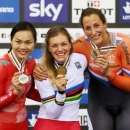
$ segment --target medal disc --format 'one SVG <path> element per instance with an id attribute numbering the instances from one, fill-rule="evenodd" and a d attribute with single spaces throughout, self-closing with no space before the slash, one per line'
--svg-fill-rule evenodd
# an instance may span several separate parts
<path id="1" fill-rule="evenodd" d="M 62 74 L 60 75 L 65 75 L 67 72 L 67 70 L 65 66 L 59 66 L 56 71 L 58 76 L 59 75 Z"/>
<path id="2" fill-rule="evenodd" d="M 26 83 L 29 81 L 29 77 L 27 75 L 23 74 L 19 76 L 19 81 L 21 84 L 25 84 Z"/>
<path id="3" fill-rule="evenodd" d="M 91 53 L 89 54 L 94 58 L 100 54 L 100 50 L 98 49 L 92 49 Z"/>

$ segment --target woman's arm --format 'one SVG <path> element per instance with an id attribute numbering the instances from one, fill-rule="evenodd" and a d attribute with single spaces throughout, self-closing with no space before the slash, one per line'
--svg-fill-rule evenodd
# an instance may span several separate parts
<path id="1" fill-rule="evenodd" d="M 36 79 L 40 81 L 45 80 L 48 78 L 48 75 L 46 71 L 42 65 L 38 64 L 36 64 L 33 71 L 33 75 L 34 79 Z"/>
<path id="2" fill-rule="evenodd" d="M 9 87 L 7 86 L 9 85 L 10 88 L 10 83 L 8 84 L 6 82 L 7 78 L 9 78 L 8 75 L 8 71 L 7 73 L 8 69 L 5 67 L 8 67 L 1 64 L 0 65 L 0 74 L 1 72 L 0 77 L 0 109 L 2 109 L 6 107 L 12 103 L 17 97 L 16 93 L 15 95 L 14 93 L 14 89 L 10 90 L 9 92 L 5 93 L 5 87 Z M 10 79 L 11 81 L 11 78 Z"/>
<path id="3" fill-rule="evenodd" d="M 63 94 L 61 94 L 58 92 L 55 93 L 54 89 L 49 81 L 49 80 L 44 81 L 46 80 L 40 81 L 36 80 L 36 85 L 39 91 L 41 97 L 42 103 L 43 103 L 45 108 L 47 112 L 50 117 L 50 118 L 54 119 L 59 117 L 63 110 L 64 103 L 66 95 L 65 93 Z"/>

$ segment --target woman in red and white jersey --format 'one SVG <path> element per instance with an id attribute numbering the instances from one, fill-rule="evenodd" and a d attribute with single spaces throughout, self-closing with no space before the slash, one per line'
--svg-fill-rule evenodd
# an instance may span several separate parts
<path id="1" fill-rule="evenodd" d="M 40 97 L 39 93 L 35 88 L 34 80 L 32 76 L 33 69 L 35 65 L 35 61 L 32 57 L 28 56 L 33 52 L 36 42 L 36 31 L 33 25 L 27 21 L 23 21 L 16 24 L 13 28 L 10 35 L 11 41 L 11 47 L 9 52 L 1 57 L 0 58 L 0 130 L 28 130 L 28 122 L 26 118 L 27 114 L 25 105 L 26 97 L 38 101 L 40 101 Z"/>

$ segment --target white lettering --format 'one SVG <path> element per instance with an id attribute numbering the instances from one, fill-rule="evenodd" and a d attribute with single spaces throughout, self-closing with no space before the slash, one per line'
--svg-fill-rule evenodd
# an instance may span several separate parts
<path id="1" fill-rule="evenodd" d="M 88 122 L 87 124 L 87 115 L 80 115 L 79 118 L 80 126 L 87 126 Z M 87 110 L 86 109 L 86 111 L 87 111 Z"/>
<path id="2" fill-rule="evenodd" d="M 0 7 L 0 12 L 7 13 L 5 12 L 12 13 L 14 12 L 14 8 L 12 7 Z"/>
<path id="3" fill-rule="evenodd" d="M 124 17 L 123 15 L 123 20 L 129 20 L 130 19 L 130 15 L 125 15 Z"/>
<path id="4" fill-rule="evenodd" d="M 11 98 L 12 92 L 12 91 L 11 90 L 8 94 Z"/>
<path id="5" fill-rule="evenodd" d="M 1 98 L 1 101 L 5 100 L 7 97 L 8 96 L 5 96 Z"/>
<path id="6" fill-rule="evenodd" d="M 40 15 L 40 10 L 36 8 L 40 7 L 39 6 L 39 4 L 31 4 L 29 7 L 29 9 L 33 12 L 31 13 L 30 14 L 31 17 L 36 17 Z"/>
<path id="7" fill-rule="evenodd" d="M 108 15 L 112 15 L 112 14 L 114 11 L 114 9 L 108 8 L 104 9 L 106 8 L 102 8 L 101 10 L 104 15 L 107 14 Z M 76 15 L 80 15 L 83 9 L 81 8 L 74 8 L 74 12 L 75 10 Z"/>
<path id="8" fill-rule="evenodd" d="M 31 12 L 30 15 L 31 17 L 35 17 L 39 16 L 44 17 L 45 15 L 45 13 L 48 17 L 52 17 L 52 21 L 56 21 L 58 17 L 63 6 L 63 4 L 59 4 L 57 8 L 51 3 L 45 6 L 45 0 L 41 0 L 40 3 L 41 4 L 35 3 L 30 5 L 29 8 Z M 50 11 L 51 9 L 53 13 L 53 16 L 52 13 Z"/>
<path id="9" fill-rule="evenodd" d="M 88 94 L 88 89 L 83 89 L 82 94 Z"/>

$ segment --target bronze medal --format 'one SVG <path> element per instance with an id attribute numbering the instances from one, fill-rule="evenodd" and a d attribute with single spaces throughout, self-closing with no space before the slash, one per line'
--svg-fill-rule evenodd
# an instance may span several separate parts
<path id="1" fill-rule="evenodd" d="M 56 69 L 57 75 L 65 75 L 67 72 L 67 70 L 65 66 L 60 66 Z"/>
<path id="2" fill-rule="evenodd" d="M 92 49 L 90 54 L 92 57 L 93 58 L 94 58 L 100 54 L 100 50 L 95 48 L 96 49 Z"/>

